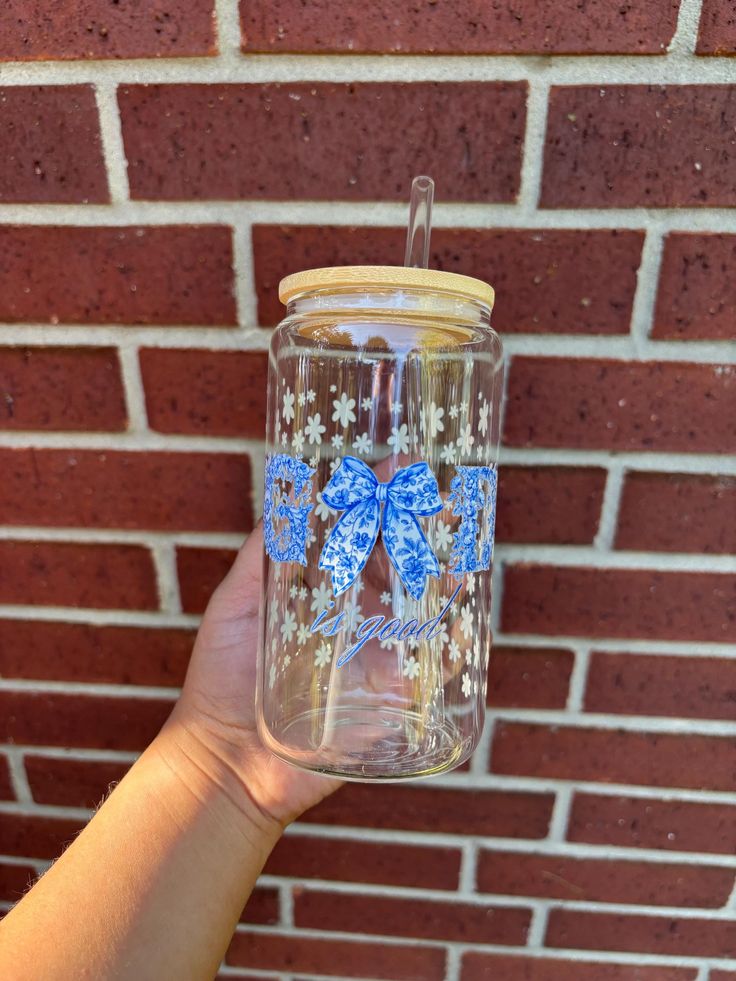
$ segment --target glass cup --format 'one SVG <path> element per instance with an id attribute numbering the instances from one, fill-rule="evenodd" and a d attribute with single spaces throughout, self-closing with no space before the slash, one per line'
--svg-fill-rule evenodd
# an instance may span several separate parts
<path id="1" fill-rule="evenodd" d="M 273 335 L 269 363 L 264 523 L 265 558 L 264 605 L 257 697 L 259 736 L 275 755 L 298 767 L 357 780 L 395 780 L 443 772 L 463 763 L 476 747 L 483 726 L 491 635 L 491 576 L 503 363 L 500 339 L 489 326 L 494 291 L 485 283 L 455 274 L 399 267 L 347 267 L 301 272 L 281 282 L 280 293 L 288 314 Z"/>

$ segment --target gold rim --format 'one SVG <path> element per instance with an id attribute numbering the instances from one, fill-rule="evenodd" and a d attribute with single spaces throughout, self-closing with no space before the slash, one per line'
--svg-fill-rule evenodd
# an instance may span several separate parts
<path id="1" fill-rule="evenodd" d="M 411 268 L 396 266 L 344 266 L 312 269 L 290 275 L 281 280 L 279 287 L 279 299 L 285 304 L 298 295 L 322 289 L 347 289 L 351 287 L 365 288 L 372 286 L 423 289 L 459 296 L 479 302 L 491 309 L 494 301 L 494 290 L 490 285 L 478 279 L 459 274 L 430 269 Z"/>

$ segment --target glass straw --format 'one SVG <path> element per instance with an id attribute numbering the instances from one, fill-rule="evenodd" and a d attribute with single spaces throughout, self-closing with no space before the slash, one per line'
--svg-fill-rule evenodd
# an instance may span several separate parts
<path id="1" fill-rule="evenodd" d="M 434 182 L 432 178 L 427 176 L 418 176 L 413 179 L 410 198 L 410 209 L 404 263 L 405 267 L 422 268 L 428 268 L 431 228 L 431 216 L 434 193 Z"/>

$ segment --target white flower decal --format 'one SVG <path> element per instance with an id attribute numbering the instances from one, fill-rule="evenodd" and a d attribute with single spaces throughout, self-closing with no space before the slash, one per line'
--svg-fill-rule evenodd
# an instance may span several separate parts
<path id="1" fill-rule="evenodd" d="M 332 652 L 329 645 L 326 641 L 323 641 L 316 650 L 315 655 L 315 666 L 322 667 L 330 663 L 332 655 Z"/>
<path id="2" fill-rule="evenodd" d="M 321 414 L 317 413 L 313 416 L 309 416 L 304 432 L 309 439 L 309 444 L 321 444 L 322 440 L 322 435 L 326 430 L 326 426 L 321 424 Z"/>
<path id="3" fill-rule="evenodd" d="M 343 427 L 347 427 L 348 423 L 356 421 L 356 416 L 354 410 L 356 403 L 355 399 L 349 398 L 347 394 L 343 392 L 339 399 L 333 400 L 334 411 L 332 416 L 332 420 L 340 423 Z"/>
<path id="4" fill-rule="evenodd" d="M 462 677 L 462 691 L 464 696 L 469 697 L 471 693 L 472 689 L 472 683 L 469 675 L 466 671 Z"/>
<path id="5" fill-rule="evenodd" d="M 439 432 L 444 431 L 444 425 L 443 421 L 444 413 L 444 408 L 438 407 L 433 400 L 423 415 L 423 427 L 427 433 L 432 437 L 436 437 Z"/>
<path id="6" fill-rule="evenodd" d="M 340 434 L 336 434 L 331 437 L 331 444 L 333 447 L 338 449 L 342 447 L 344 442 L 343 436 Z"/>
<path id="7" fill-rule="evenodd" d="M 450 548 L 452 544 L 453 538 L 450 525 L 440 520 L 438 523 L 435 535 L 435 545 L 438 550 L 446 550 Z"/>
<path id="8" fill-rule="evenodd" d="M 361 407 L 364 411 L 368 411 L 371 409 L 373 401 L 370 397 L 362 398 Z"/>
<path id="9" fill-rule="evenodd" d="M 458 415 L 458 410 L 457 406 L 453 405 L 449 408 L 449 417 L 452 419 L 456 419 Z"/>
<path id="10" fill-rule="evenodd" d="M 479 412 L 479 430 L 481 435 L 485 436 L 488 428 L 488 418 L 490 407 L 488 402 L 484 399 Z"/>
<path id="11" fill-rule="evenodd" d="M 297 625 L 295 616 L 291 611 L 287 610 L 284 615 L 284 618 L 280 628 L 282 636 L 285 642 L 290 642 L 296 630 Z"/>
<path id="12" fill-rule="evenodd" d="M 311 389 L 307 392 L 306 397 L 306 399 L 309 404 L 313 403 L 316 397 L 316 393 L 312 390 Z"/>
<path id="13" fill-rule="evenodd" d="M 471 448 L 475 441 L 475 439 L 472 434 L 470 424 L 466 424 L 465 426 L 460 428 L 460 434 L 457 440 L 457 444 L 462 453 L 468 454 L 471 452 Z"/>
<path id="14" fill-rule="evenodd" d="M 327 505 L 322 496 L 321 491 L 316 494 L 317 505 L 314 512 L 317 517 L 324 521 L 336 513 Z"/>
<path id="15" fill-rule="evenodd" d="M 287 423 L 294 419 L 295 414 L 294 410 L 295 396 L 291 391 L 289 387 L 287 387 L 286 391 L 283 395 L 283 418 Z"/>
<path id="16" fill-rule="evenodd" d="M 312 595 L 313 599 L 309 609 L 318 613 L 328 610 L 332 597 L 331 591 L 325 583 L 320 583 L 318 586 L 312 589 Z"/>
<path id="17" fill-rule="evenodd" d="M 470 606 L 466 604 L 461 607 L 461 629 L 464 637 L 467 639 L 471 637 L 473 628 L 473 621 L 472 612 Z"/>
<path id="18" fill-rule="evenodd" d="M 298 455 L 302 453 L 304 445 L 304 435 L 300 429 L 293 434 L 292 439 L 292 446 L 295 451 Z"/>
<path id="19" fill-rule="evenodd" d="M 415 657 L 411 656 L 404 662 L 403 669 L 403 673 L 407 678 L 412 679 L 418 677 L 420 670 L 420 666 Z"/>
<path id="20" fill-rule="evenodd" d="M 450 642 L 448 650 L 450 660 L 455 663 L 460 657 L 460 648 L 456 640 L 453 638 Z"/>
<path id="21" fill-rule="evenodd" d="M 269 688 L 273 689 L 276 679 L 277 670 L 275 664 L 272 664 L 269 671 Z"/>
<path id="22" fill-rule="evenodd" d="M 392 597 L 390 593 L 385 591 L 380 594 L 380 602 L 385 605 L 391 605 Z"/>
<path id="23" fill-rule="evenodd" d="M 299 406 L 304 406 L 306 402 L 306 395 L 304 392 L 300 392 L 297 399 Z"/>
<path id="24" fill-rule="evenodd" d="M 352 447 L 360 454 L 366 454 L 370 452 L 372 447 L 372 441 L 368 436 L 366 432 L 362 434 L 358 435 L 354 442 L 352 443 Z"/>
<path id="25" fill-rule="evenodd" d="M 394 448 L 394 452 L 406 454 L 409 452 L 409 447 L 408 426 L 404 423 L 398 428 L 392 426 L 392 432 L 387 441 L 388 445 Z"/>
<path id="26" fill-rule="evenodd" d="M 450 444 L 446 444 L 441 451 L 440 455 L 442 462 L 447 463 L 455 463 L 455 447 Z"/>
<path id="27" fill-rule="evenodd" d="M 297 641 L 299 645 L 305 644 L 309 638 L 310 632 L 308 627 L 305 623 L 300 623 L 297 632 Z"/>

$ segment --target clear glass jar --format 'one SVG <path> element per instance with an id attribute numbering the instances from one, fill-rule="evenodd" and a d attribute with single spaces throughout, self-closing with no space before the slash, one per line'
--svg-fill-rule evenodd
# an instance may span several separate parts
<path id="1" fill-rule="evenodd" d="M 489 326 L 493 292 L 485 283 L 453 274 L 396 267 L 347 267 L 299 273 L 281 282 L 280 295 L 288 304 L 286 318 L 273 334 L 269 365 L 264 530 L 265 548 L 264 609 L 257 703 L 260 738 L 272 752 L 295 766 L 358 780 L 394 780 L 442 772 L 463 763 L 476 746 L 483 727 L 491 633 L 491 571 L 503 365 L 500 339 Z"/>

